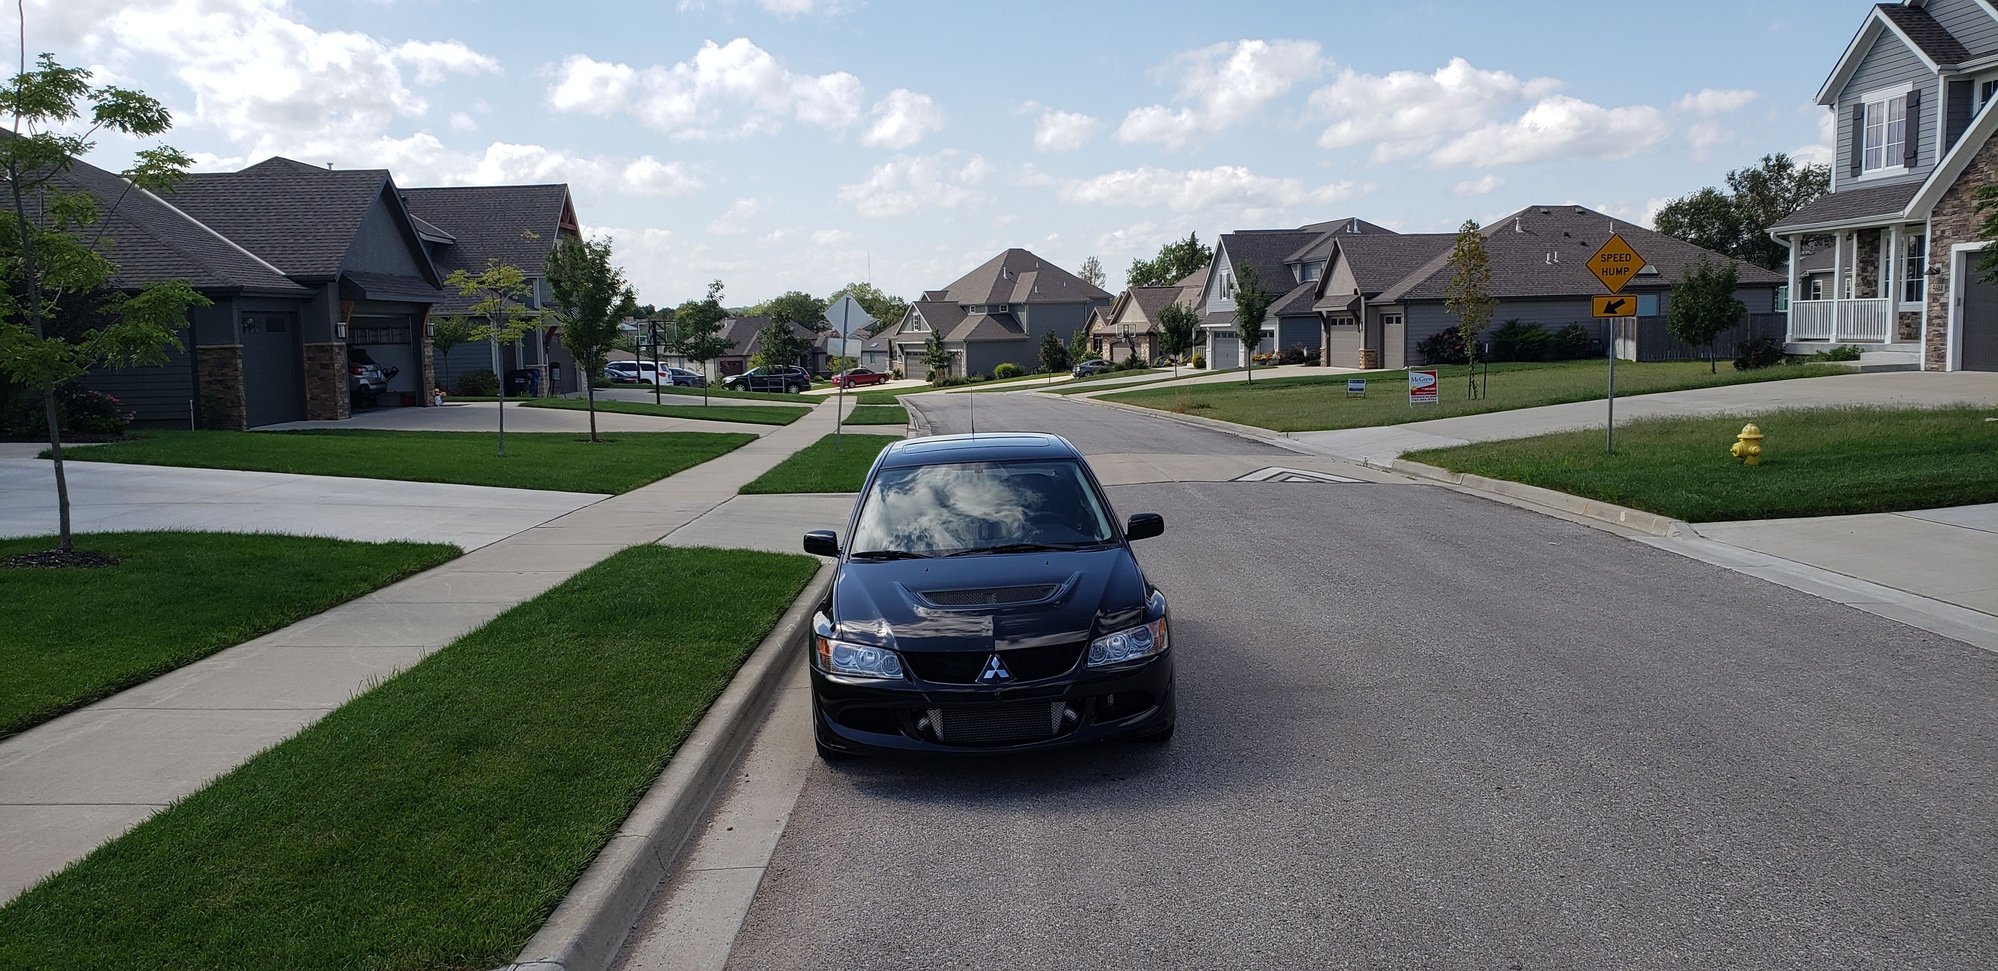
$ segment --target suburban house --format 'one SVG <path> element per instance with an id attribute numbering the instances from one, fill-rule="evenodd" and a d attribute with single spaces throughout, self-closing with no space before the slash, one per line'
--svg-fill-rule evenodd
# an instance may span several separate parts
<path id="1" fill-rule="evenodd" d="M 751 368 L 751 360 L 762 353 L 762 333 L 774 322 L 768 316 L 725 317 L 720 335 L 730 343 L 730 349 L 704 367 L 678 354 L 668 351 L 660 356 L 661 363 L 706 373 L 711 380 L 742 373 Z M 810 346 L 810 351 L 793 363 L 815 374 L 825 369 L 827 362 L 825 334 L 819 331 L 791 323 L 790 330 Z M 668 328 L 661 326 L 662 337 Z"/>
<path id="2" fill-rule="evenodd" d="M 444 277 L 459 269 L 475 276 L 493 264 L 513 266 L 523 271 L 529 287 L 527 306 L 537 312 L 551 308 L 553 297 L 544 273 L 549 256 L 562 240 L 580 238 L 580 229 L 566 184 L 419 188 L 404 190 L 403 199 L 416 220 L 426 249 Z M 475 370 L 489 369 L 502 376 L 517 371 L 532 372 L 535 389 L 547 395 L 583 390 L 585 376 L 578 374 L 574 358 L 561 343 L 560 327 L 541 322 L 519 340 L 500 347 L 497 361 L 489 342 L 453 347 L 435 367 L 444 380 Z M 433 316 L 464 315 L 476 301 L 447 286 L 445 295 L 432 310 Z"/>
<path id="3" fill-rule="evenodd" d="M 989 374 L 1001 363 L 1014 363 L 1029 371 L 1037 367 L 1040 341 L 1051 332 L 1066 345 L 1088 321 L 1092 312 L 1112 302 L 1108 293 L 1024 249 L 1011 247 L 941 290 L 925 291 L 894 326 L 876 335 L 890 343 L 893 366 L 912 378 L 930 371 L 923 358 L 931 335 L 938 337 L 952 361 L 937 377 Z"/>
<path id="4" fill-rule="evenodd" d="M 1110 306 L 1093 311 L 1089 327 L 1091 352 L 1116 364 L 1132 359 L 1149 362 L 1161 357 L 1159 313 L 1172 304 L 1194 309 L 1204 288 L 1208 269 L 1203 268 L 1169 286 L 1127 288 L 1118 295 Z"/>
<path id="5" fill-rule="evenodd" d="M 1383 227 L 1352 217 L 1282 230 L 1241 230 L 1219 237 L 1198 304 L 1203 316 L 1198 339 L 1209 367 L 1219 369 L 1242 366 L 1242 355 L 1236 330 L 1235 301 L 1240 266 L 1253 266 L 1258 285 L 1275 296 L 1262 327 L 1262 340 L 1250 353 L 1272 353 L 1295 348 L 1315 357 L 1321 354 L 1322 328 L 1314 303 L 1318 283 L 1326 267 L 1334 239 L 1392 233 Z"/>
<path id="6" fill-rule="evenodd" d="M 442 285 L 451 268 L 483 268 L 489 258 L 540 269 L 557 234 L 576 231 L 564 186 L 402 191 L 386 170 L 337 170 L 274 157 L 238 172 L 194 174 L 159 196 L 139 189 L 112 173 L 78 162 L 63 176 L 67 184 L 97 198 L 119 288 L 136 288 L 167 279 L 186 279 L 214 305 L 193 310 L 179 351 L 165 367 L 93 369 L 83 385 L 117 396 L 144 423 L 239 429 L 299 420 L 338 420 L 350 417 L 350 348 L 396 374 L 389 379 L 388 403 L 428 404 L 436 380 L 430 336 L 436 316 L 464 305 Z M 515 350 L 528 367 L 560 362 L 559 342 L 544 332 L 536 334 L 538 353 Z M 476 351 L 477 367 L 490 367 L 490 352 Z"/>
<path id="7" fill-rule="evenodd" d="M 1998 12 L 1988 0 L 1906 0 L 1872 8 L 1818 93 L 1818 103 L 1834 113 L 1837 133 L 1831 192 L 1774 224 L 1770 235 L 1790 246 L 1789 343 L 1796 352 L 1843 345 L 1863 348 L 1865 360 L 1937 370 L 1998 370 L 1998 286 L 1980 279 L 1976 267 L 1988 242 L 1980 237 L 1975 202 L 1977 190 L 1998 184 L 1998 161 L 1989 144 L 1998 116 L 1989 106 L 1998 98 Z M 1810 287 L 1826 273 L 1812 258 L 1828 252 L 1830 286 Z"/>

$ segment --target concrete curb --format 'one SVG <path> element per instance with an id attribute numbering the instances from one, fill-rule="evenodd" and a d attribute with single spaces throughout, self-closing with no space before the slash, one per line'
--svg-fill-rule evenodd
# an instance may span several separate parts
<path id="1" fill-rule="evenodd" d="M 1451 471 L 1438 467 L 1402 459 L 1395 459 L 1385 463 L 1355 459 L 1356 464 L 1438 482 L 1472 491 L 1487 493 L 1662 537 L 1683 538 L 1698 536 L 1687 523 L 1669 517 L 1516 482 Z"/>
<path id="2" fill-rule="evenodd" d="M 919 408 L 907 400 L 910 396 L 904 396 L 900 401 L 909 416 L 908 434 L 904 437 L 926 437 L 932 434 L 930 420 Z"/>
<path id="3" fill-rule="evenodd" d="M 739 670 L 622 825 L 506 971 L 594 971 L 610 968 L 632 926 L 641 916 L 663 878 L 670 873 L 685 842 L 694 831 L 716 792 L 724 785 L 791 666 L 798 661 L 795 648 L 832 578 L 832 567 L 825 564 Z"/>

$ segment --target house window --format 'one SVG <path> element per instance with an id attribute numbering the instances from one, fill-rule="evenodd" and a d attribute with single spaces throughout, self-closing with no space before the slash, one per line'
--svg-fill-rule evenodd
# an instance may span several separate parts
<path id="1" fill-rule="evenodd" d="M 1918 305 L 1924 300 L 1927 273 L 1926 236 L 1922 234 L 1908 236 L 1904 244 L 1903 276 L 1901 302 Z"/>
<path id="2" fill-rule="evenodd" d="M 1318 280 L 1322 275 L 1324 264 L 1316 262 L 1308 262 L 1302 266 L 1302 282 L 1310 282 Z"/>
<path id="3" fill-rule="evenodd" d="M 1808 284 L 1808 299 L 1814 301 L 1823 299 L 1823 280 L 1820 278 L 1812 278 Z"/>
<path id="4" fill-rule="evenodd" d="M 1777 287 L 1774 306 L 1774 312 L 1783 313 L 1788 311 L 1790 299 L 1790 288 L 1786 285 Z"/>
<path id="5" fill-rule="evenodd" d="M 1638 317 L 1656 317 L 1659 313 L 1659 296 L 1655 294 L 1638 294 L 1637 299 L 1637 305 L 1636 309 Z"/>
<path id="6" fill-rule="evenodd" d="M 1863 145 L 1862 171 L 1869 172 L 1902 165 L 1907 131 L 1907 96 L 1905 93 L 1894 97 L 1866 103 L 1864 116 L 1865 126 Z"/>
<path id="7" fill-rule="evenodd" d="M 992 313 L 1006 313 L 1010 312 L 1010 305 L 1006 304 L 1000 304 L 991 310 Z"/>
<path id="8" fill-rule="evenodd" d="M 1981 80 L 1978 84 L 1977 99 L 1973 109 L 1973 115 L 1979 113 L 1998 96 L 1998 78 L 1988 80 Z"/>

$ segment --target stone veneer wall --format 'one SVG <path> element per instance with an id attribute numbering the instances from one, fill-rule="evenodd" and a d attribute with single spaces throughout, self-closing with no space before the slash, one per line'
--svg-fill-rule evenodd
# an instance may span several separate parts
<path id="1" fill-rule="evenodd" d="M 1979 188 L 1998 184 L 1998 148 L 1987 142 L 1937 204 L 1931 216 L 1928 251 L 1931 264 L 1942 266 L 1942 274 L 1931 277 L 1927 291 L 1927 325 L 1923 358 L 1923 370 L 1943 370 L 1947 368 L 1947 337 L 1950 319 L 1950 302 L 1957 291 L 1951 249 L 1955 244 L 1978 241 L 1978 218 L 1974 196 Z M 1974 257 L 1969 260 L 1973 273 L 1976 261 Z"/>
<path id="2" fill-rule="evenodd" d="M 343 420 L 351 416 L 350 390 L 347 369 L 345 342 L 336 341 L 324 343 L 308 343 L 303 346 L 304 366 L 305 416 L 309 420 Z"/>
<path id="3" fill-rule="evenodd" d="M 1897 327 L 1896 340 L 1903 341 L 1914 341 L 1920 339 L 1922 316 L 1919 312 L 1900 312 L 1897 316 Z"/>
<path id="4" fill-rule="evenodd" d="M 421 342 L 419 354 L 422 379 L 418 390 L 421 405 L 430 406 L 434 403 L 433 390 L 438 388 L 434 347 L 430 338 L 426 337 Z"/>
<path id="5" fill-rule="evenodd" d="M 243 377 L 243 358 L 241 345 L 198 346 L 197 361 L 199 381 L 198 391 L 202 423 L 205 428 L 225 430 L 246 430 L 246 398 Z"/>
<path id="6" fill-rule="evenodd" d="M 1856 252 L 1854 259 L 1854 298 L 1861 299 L 1877 298 L 1883 296 L 1879 291 L 1881 234 L 1885 230 L 1863 230 L 1855 234 Z"/>

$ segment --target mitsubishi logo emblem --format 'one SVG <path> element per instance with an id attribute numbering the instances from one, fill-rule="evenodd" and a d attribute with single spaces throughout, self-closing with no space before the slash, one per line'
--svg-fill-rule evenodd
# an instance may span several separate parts
<path id="1" fill-rule="evenodd" d="M 993 654 L 989 658 L 982 672 L 978 678 L 978 682 L 986 684 L 998 684 L 1011 680 L 1012 676 L 1001 659 L 997 654 Z"/>

